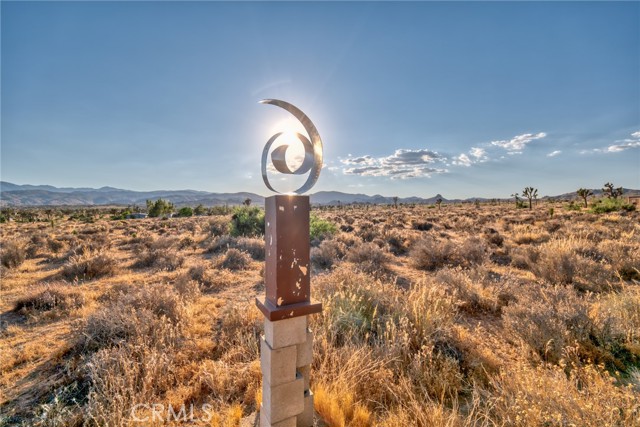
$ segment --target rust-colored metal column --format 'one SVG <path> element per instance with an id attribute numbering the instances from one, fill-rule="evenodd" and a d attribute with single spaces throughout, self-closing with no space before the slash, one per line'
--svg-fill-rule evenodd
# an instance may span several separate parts
<path id="1" fill-rule="evenodd" d="M 266 294 L 264 298 L 257 298 L 256 302 L 258 307 L 269 321 L 274 321 L 321 312 L 321 303 L 312 302 L 310 290 L 310 252 L 309 219 L 310 205 L 308 196 L 295 195 L 277 195 L 266 198 L 265 203 L 265 282 Z"/>

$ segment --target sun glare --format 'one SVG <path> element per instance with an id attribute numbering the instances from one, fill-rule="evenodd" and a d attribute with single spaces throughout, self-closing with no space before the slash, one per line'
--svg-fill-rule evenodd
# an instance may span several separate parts
<path id="1" fill-rule="evenodd" d="M 283 145 L 288 145 L 289 147 L 286 152 L 286 162 L 290 169 L 296 169 L 301 165 L 305 154 L 303 146 L 296 135 L 296 132 L 306 136 L 308 136 L 303 126 L 297 121 L 293 119 L 286 119 L 276 124 L 273 128 L 271 134 L 282 132 L 282 133 L 275 142 L 273 146 L 273 149 Z"/>

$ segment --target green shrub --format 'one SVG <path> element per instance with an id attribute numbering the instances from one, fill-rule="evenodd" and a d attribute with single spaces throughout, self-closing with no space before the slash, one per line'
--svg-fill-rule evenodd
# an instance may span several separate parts
<path id="1" fill-rule="evenodd" d="M 159 199 L 154 202 L 150 200 L 147 200 L 146 203 L 149 217 L 157 217 L 172 213 L 174 211 L 174 207 L 173 203 L 166 201 L 162 199 Z"/>
<path id="2" fill-rule="evenodd" d="M 590 212 L 598 214 L 620 211 L 626 211 L 630 212 L 636 210 L 635 205 L 627 203 L 620 199 L 608 198 L 606 199 L 601 199 L 592 205 Z"/>
<path id="3" fill-rule="evenodd" d="M 231 230 L 230 234 L 235 237 L 240 236 L 259 236 L 264 234 L 265 225 L 264 214 L 263 210 L 257 207 L 247 207 L 239 207 L 234 210 L 231 222 Z"/>
<path id="4" fill-rule="evenodd" d="M 314 213 L 310 217 L 310 240 L 317 240 L 321 241 L 331 237 L 336 233 L 337 229 L 336 225 L 328 220 L 324 220 L 318 217 Z"/>
<path id="5" fill-rule="evenodd" d="M 573 201 L 572 201 L 565 207 L 567 210 L 574 211 L 579 211 L 582 209 L 581 205 Z"/>
<path id="6" fill-rule="evenodd" d="M 189 217 L 193 216 L 194 212 L 192 208 L 187 206 L 185 207 L 183 207 L 178 211 L 177 216 L 182 217 Z"/>

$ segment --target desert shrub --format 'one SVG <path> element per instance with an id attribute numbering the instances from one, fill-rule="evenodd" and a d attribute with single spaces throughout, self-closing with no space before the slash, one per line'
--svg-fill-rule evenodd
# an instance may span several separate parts
<path id="1" fill-rule="evenodd" d="M 63 313 L 67 313 L 72 310 L 82 307 L 86 301 L 84 294 L 75 288 L 68 285 L 58 284 L 50 284 L 31 291 L 28 294 L 17 299 L 14 305 L 14 311 L 23 313 L 40 312 L 55 310 Z"/>
<path id="2" fill-rule="evenodd" d="M 515 225 L 512 230 L 513 236 L 512 240 L 517 244 L 536 244 L 548 241 L 550 237 L 548 233 L 537 228 L 534 228 L 529 225 Z"/>
<path id="3" fill-rule="evenodd" d="M 318 242 L 322 241 L 331 237 L 336 233 L 337 229 L 335 224 L 327 220 L 319 218 L 316 214 L 310 214 L 310 238 L 312 242 L 314 241 Z"/>
<path id="4" fill-rule="evenodd" d="M 333 346 L 342 346 L 349 342 L 354 343 L 362 343 L 371 340 L 380 339 L 383 335 L 384 318 L 391 304 L 390 294 L 384 292 L 384 287 L 380 281 L 365 273 L 351 271 L 340 267 L 328 275 L 318 277 L 316 287 L 324 308 L 324 315 L 320 324 L 323 336 L 330 340 Z"/>
<path id="5" fill-rule="evenodd" d="M 83 353 L 91 352 L 125 343 L 139 343 L 161 349 L 174 346 L 179 342 L 182 328 L 185 321 L 185 307 L 179 296 L 172 288 L 158 285 L 139 288 L 126 293 L 117 293 L 112 300 L 87 318 L 80 327 L 77 334 L 76 350 Z"/>
<path id="6" fill-rule="evenodd" d="M 545 222 L 543 226 L 548 233 L 553 233 L 557 231 L 561 228 L 562 228 L 562 222 L 559 220 L 552 220 Z"/>
<path id="7" fill-rule="evenodd" d="M 367 221 L 362 221 L 360 226 L 356 232 L 356 235 L 361 238 L 365 242 L 371 242 L 378 237 L 378 231 L 375 225 L 371 222 Z"/>
<path id="8" fill-rule="evenodd" d="M 235 243 L 232 247 L 233 247 L 247 253 L 255 260 L 261 261 L 265 259 L 265 243 L 263 239 L 242 237 L 236 240 Z"/>
<path id="9" fill-rule="evenodd" d="M 117 266 L 117 261 L 108 254 L 101 252 L 85 252 L 87 253 L 73 255 L 69 257 L 68 261 L 63 266 L 61 272 L 62 277 L 68 280 L 90 280 L 106 276 L 112 275 L 116 272 Z"/>
<path id="10" fill-rule="evenodd" d="M 537 276 L 551 283 L 558 284 L 569 284 L 573 282 L 578 270 L 578 264 L 576 255 L 572 250 L 570 243 L 564 240 L 555 240 L 544 244 L 539 247 L 538 256 L 528 260 L 529 268 Z"/>
<path id="11" fill-rule="evenodd" d="M 390 252 L 397 256 L 406 254 L 409 250 L 408 246 L 408 242 L 406 238 L 399 232 L 394 230 L 387 233 L 386 238 L 386 242 L 388 243 Z"/>
<path id="12" fill-rule="evenodd" d="M 464 231 L 471 231 L 474 229 L 475 225 L 474 221 L 470 218 L 465 216 L 460 216 L 462 217 L 455 217 L 454 219 L 455 223 L 455 227 L 457 230 Z"/>
<path id="13" fill-rule="evenodd" d="M 200 284 L 203 289 L 211 289 L 215 281 L 215 272 L 211 271 L 208 265 L 201 263 L 191 267 L 188 271 L 186 275 L 187 279 L 194 281 L 199 284 Z"/>
<path id="14" fill-rule="evenodd" d="M 226 252 L 218 261 L 218 267 L 230 270 L 245 270 L 250 268 L 251 262 L 251 257 L 247 253 L 234 248 L 229 248 Z"/>
<path id="15" fill-rule="evenodd" d="M 233 237 L 229 235 L 223 235 L 221 236 L 217 236 L 210 240 L 206 242 L 207 245 L 206 252 L 215 254 L 220 253 L 227 250 L 227 249 L 236 247 L 237 242 L 237 238 Z"/>
<path id="16" fill-rule="evenodd" d="M 456 261 L 457 265 L 468 267 L 469 266 L 482 264 L 486 258 L 486 245 L 479 237 L 470 237 L 462 242 L 456 249 Z"/>
<path id="17" fill-rule="evenodd" d="M 621 279 L 626 280 L 633 280 L 640 281 L 640 244 L 634 244 L 630 243 L 607 241 L 597 247 L 602 251 L 603 257 L 610 261 L 611 266 Z"/>
<path id="18" fill-rule="evenodd" d="M 311 263 L 316 267 L 322 269 L 329 269 L 337 262 L 341 260 L 345 255 L 346 247 L 343 243 L 333 240 L 324 240 L 319 246 L 311 249 L 310 254 Z"/>
<path id="19" fill-rule="evenodd" d="M 231 225 L 230 234 L 235 237 L 242 236 L 246 236 L 250 237 L 263 235 L 265 227 L 264 215 L 264 211 L 257 207 L 240 207 L 235 209 L 234 208 L 234 213 L 231 219 Z"/>
<path id="20" fill-rule="evenodd" d="M 41 233 L 38 233 L 31 236 L 26 246 L 25 247 L 25 251 L 26 257 L 31 259 L 37 257 L 39 253 L 47 247 L 47 238 L 45 234 Z"/>
<path id="21" fill-rule="evenodd" d="M 153 268 L 157 270 L 168 271 L 174 271 L 183 265 L 184 261 L 184 256 L 182 255 L 174 249 L 170 248 L 164 248 L 161 247 L 155 248 L 148 249 L 142 252 L 137 260 L 133 265 L 134 268 Z"/>
<path id="22" fill-rule="evenodd" d="M 414 221 L 412 224 L 412 228 L 416 230 L 423 231 L 428 231 L 432 229 L 434 225 L 430 222 L 422 221 Z"/>
<path id="23" fill-rule="evenodd" d="M 195 250 L 197 246 L 195 241 L 193 237 L 189 236 L 184 236 L 180 241 L 178 245 L 178 250 L 183 250 L 191 248 Z"/>
<path id="24" fill-rule="evenodd" d="M 212 218 L 208 221 L 209 233 L 213 236 L 221 236 L 229 233 L 231 225 L 231 219 L 227 216 L 217 216 Z"/>
<path id="25" fill-rule="evenodd" d="M 75 351 L 82 352 L 86 363 L 79 367 L 90 384 L 83 410 L 85 421 L 91 425 L 120 425 L 129 419 L 132 406 L 141 402 L 162 400 L 166 393 L 177 386 L 180 376 L 185 376 L 184 363 L 179 357 L 188 349 L 189 342 L 183 301 L 170 287 L 158 286 L 146 286 L 127 293 L 118 294 L 116 298 L 87 318 L 79 329 Z"/>
<path id="26" fill-rule="evenodd" d="M 485 237 L 488 243 L 501 247 L 504 241 L 504 237 L 496 230 L 492 228 L 486 228 L 484 232 Z"/>
<path id="27" fill-rule="evenodd" d="M 539 256 L 539 251 L 535 248 L 528 246 L 522 247 L 515 247 L 510 249 L 511 264 L 515 267 L 519 269 L 529 269 L 530 265 L 534 265 L 538 262 Z"/>
<path id="28" fill-rule="evenodd" d="M 438 242 L 430 238 L 428 239 L 422 239 L 415 243 L 411 250 L 412 265 L 416 268 L 424 270 L 431 271 L 441 268 L 449 264 L 455 250 L 454 245 L 451 241 Z"/>
<path id="29" fill-rule="evenodd" d="M 561 367 L 546 365 L 531 367 L 522 362 L 507 366 L 492 382 L 493 392 L 480 402 L 477 418 L 485 420 L 491 425 L 501 425 L 506 420 L 513 420 L 509 425 L 521 427 L 536 426 L 567 426 L 572 425 L 588 427 L 613 426 L 639 426 L 640 402 L 632 389 L 624 386 L 620 381 L 595 365 Z"/>
<path id="30" fill-rule="evenodd" d="M 456 304 L 460 310 L 472 314 L 484 312 L 499 314 L 501 310 L 502 306 L 506 305 L 507 299 L 502 293 L 499 284 L 491 280 L 484 274 L 478 271 L 466 271 L 459 268 L 454 269 L 443 269 L 439 271 L 436 276 L 436 282 L 442 284 L 451 291 L 456 300 Z"/>
<path id="31" fill-rule="evenodd" d="M 146 242 L 146 247 L 140 253 L 137 260 L 133 263 L 133 268 L 153 268 L 157 270 L 169 271 L 173 271 L 181 267 L 184 262 L 184 256 L 174 248 L 181 246 L 177 237 L 165 237 L 159 239 Z"/>
<path id="32" fill-rule="evenodd" d="M 26 251 L 24 245 L 21 243 L 13 240 L 3 243 L 0 251 L 1 263 L 4 267 L 9 268 L 16 268 L 21 265 L 24 261 L 26 257 Z"/>
<path id="33" fill-rule="evenodd" d="M 636 287 L 625 287 L 619 292 L 614 292 L 601 296 L 595 305 L 593 313 L 599 328 L 609 334 L 611 338 L 620 342 L 627 347 L 638 357 L 640 357 L 640 290 Z"/>
<path id="34" fill-rule="evenodd" d="M 592 347 L 590 337 L 594 332 L 595 327 L 589 316 L 590 307 L 587 301 L 579 296 L 573 288 L 561 286 L 543 288 L 532 288 L 525 290 L 517 297 L 517 301 L 508 305 L 503 310 L 503 322 L 508 332 L 518 336 L 544 361 L 557 363 L 563 358 L 566 347 L 577 344 L 585 346 L 585 350 Z"/>
<path id="35" fill-rule="evenodd" d="M 317 359 L 316 371 L 320 382 L 325 388 L 336 392 L 338 399 L 322 398 L 319 411 L 325 415 L 329 412 L 334 417 L 350 419 L 357 402 L 349 399 L 348 394 L 367 397 L 387 408 L 397 405 L 410 395 L 418 399 L 452 400 L 460 392 L 462 379 L 458 359 L 448 341 L 455 316 L 453 300 L 443 289 L 431 283 L 421 281 L 408 291 L 380 281 L 364 273 L 354 273 L 347 268 L 339 267 L 330 274 L 319 277 L 315 283 L 324 306 L 323 316 L 315 320 L 317 354 L 323 355 Z M 339 397 L 346 392 L 345 400 Z"/>
<path id="36" fill-rule="evenodd" d="M 202 290 L 202 286 L 201 282 L 195 279 L 191 279 L 191 274 L 188 273 L 178 276 L 173 284 L 173 287 L 183 300 L 191 302 L 196 301 L 201 295 Z"/>
<path id="37" fill-rule="evenodd" d="M 431 238 L 424 238 L 415 243 L 411 250 L 411 257 L 413 266 L 419 269 L 431 271 L 447 266 L 458 266 L 467 267 L 480 264 L 486 259 L 486 244 L 480 239 L 476 237 L 472 237 L 456 245 L 452 241 L 438 242 Z"/>
<path id="38" fill-rule="evenodd" d="M 160 349 L 142 345 L 132 346 L 126 345 L 101 349 L 91 356 L 88 363 L 84 367 L 84 373 L 91 386 L 86 398 L 87 402 L 83 406 L 84 417 L 87 425 L 126 425 L 130 423 L 132 409 L 141 402 L 158 402 L 165 393 L 173 388 L 177 382 L 175 357 L 171 349 Z M 144 412 L 144 406 L 140 411 L 136 411 L 136 416 L 142 419 L 150 419 L 150 414 Z"/>
<path id="39" fill-rule="evenodd" d="M 213 328 L 214 341 L 219 344 L 214 355 L 217 358 L 222 358 L 227 362 L 233 361 L 240 362 L 250 362 L 259 358 L 260 336 L 263 330 L 263 319 L 262 315 L 253 304 L 240 305 L 234 304 L 230 304 L 224 307 L 219 317 L 220 321 L 215 324 Z"/>
<path id="40" fill-rule="evenodd" d="M 389 259 L 388 255 L 379 247 L 373 243 L 363 243 L 352 248 L 347 252 L 346 259 L 355 264 L 358 269 L 364 272 L 376 275 L 382 275 L 388 272 L 386 264 L 388 263 Z"/>
<path id="41" fill-rule="evenodd" d="M 47 244 L 48 249 L 55 254 L 57 254 L 62 251 L 65 245 L 64 242 L 55 238 L 48 238 L 46 242 Z"/>

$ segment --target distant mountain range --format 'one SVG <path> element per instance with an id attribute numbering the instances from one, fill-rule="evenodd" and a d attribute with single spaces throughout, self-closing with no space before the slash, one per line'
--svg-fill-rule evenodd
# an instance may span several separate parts
<path id="1" fill-rule="evenodd" d="M 136 205 L 145 206 L 147 200 L 165 199 L 179 206 L 184 205 L 194 206 L 200 204 L 205 206 L 228 205 L 240 205 L 247 199 L 251 199 L 253 204 L 264 204 L 264 197 L 258 194 L 246 192 L 228 193 L 217 193 L 189 190 L 164 190 L 143 192 L 106 187 L 96 189 L 88 188 L 60 188 L 48 185 L 21 185 L 0 181 L 0 206 L 14 206 L 18 207 L 39 206 L 80 206 L 103 205 Z M 393 197 L 387 197 L 380 195 L 353 194 L 334 191 L 322 191 L 310 195 L 312 204 L 330 205 L 359 203 L 380 204 L 390 204 L 394 202 Z M 434 204 L 439 197 L 444 203 L 471 202 L 476 200 L 483 201 L 490 200 L 485 198 L 447 199 L 438 194 L 429 198 L 413 197 L 399 198 L 397 203 Z M 545 196 L 540 199 L 572 199 L 576 197 L 576 192 L 553 196 Z M 625 195 L 635 194 L 640 195 L 640 190 L 624 189 Z M 603 193 L 601 189 L 593 189 L 594 194 L 599 195 Z"/>

